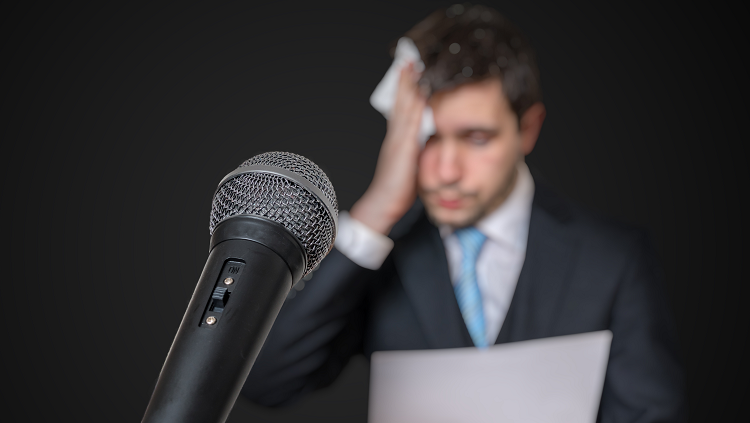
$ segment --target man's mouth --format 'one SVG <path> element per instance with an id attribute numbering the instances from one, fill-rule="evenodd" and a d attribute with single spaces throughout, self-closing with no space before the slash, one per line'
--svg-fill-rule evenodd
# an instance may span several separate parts
<path id="1" fill-rule="evenodd" d="M 462 202 L 461 198 L 451 199 L 447 199 L 438 197 L 438 205 L 441 207 L 449 209 L 457 209 L 461 207 Z"/>
<path id="2" fill-rule="evenodd" d="M 438 189 L 425 190 L 421 193 L 427 201 L 440 208 L 450 210 L 455 210 L 471 206 L 470 205 L 476 197 L 476 193 L 467 192 L 456 189 L 446 189 L 436 188 Z"/>

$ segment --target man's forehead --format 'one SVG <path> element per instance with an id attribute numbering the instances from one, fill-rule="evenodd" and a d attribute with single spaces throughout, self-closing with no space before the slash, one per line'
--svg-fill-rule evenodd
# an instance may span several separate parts
<path id="1" fill-rule="evenodd" d="M 450 90 L 437 92 L 430 98 L 429 105 L 432 107 L 438 131 L 454 131 L 474 127 L 496 128 L 499 122 L 508 114 L 513 113 L 508 102 L 503 93 L 499 80 L 491 79 L 475 83 L 461 85 Z"/>

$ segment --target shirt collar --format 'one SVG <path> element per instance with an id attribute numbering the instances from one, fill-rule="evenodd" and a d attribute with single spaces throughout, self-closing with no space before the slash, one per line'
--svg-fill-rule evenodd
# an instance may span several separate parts
<path id="1" fill-rule="evenodd" d="M 527 165 L 523 162 L 519 162 L 517 166 L 518 175 L 514 188 L 504 202 L 493 211 L 475 224 L 478 229 L 491 240 L 497 243 L 519 251 L 524 251 L 526 247 L 531 209 L 535 187 L 533 179 Z M 441 235 L 444 239 L 453 233 L 452 228 L 447 225 L 440 225 L 439 229 Z"/>

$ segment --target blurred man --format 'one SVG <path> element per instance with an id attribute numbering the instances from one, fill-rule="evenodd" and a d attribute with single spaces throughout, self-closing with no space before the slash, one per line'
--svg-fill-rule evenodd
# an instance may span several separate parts
<path id="1" fill-rule="evenodd" d="M 545 116 L 537 66 L 532 48 L 519 30 L 493 9 L 477 6 L 436 11 L 405 35 L 414 41 L 426 68 L 419 74 L 412 65 L 402 70 L 396 99 L 371 185 L 349 214 L 342 212 L 336 245 L 304 290 L 285 304 L 242 392 L 257 403 L 277 405 L 332 382 L 353 354 L 387 350 L 450 348 L 488 345 L 609 329 L 614 333 L 600 407 L 599 422 L 668 422 L 685 420 L 683 376 L 675 356 L 676 342 L 650 251 L 642 233 L 592 215 L 553 193 L 530 173 L 523 159 L 534 147 Z M 433 111 L 436 131 L 422 148 L 417 139 L 425 106 Z"/>

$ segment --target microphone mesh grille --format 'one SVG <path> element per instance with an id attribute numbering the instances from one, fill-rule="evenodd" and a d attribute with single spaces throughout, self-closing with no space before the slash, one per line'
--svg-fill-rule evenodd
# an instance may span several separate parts
<path id="1" fill-rule="evenodd" d="M 330 181 L 323 171 L 310 160 L 297 154 L 282 152 L 269 152 L 252 157 L 239 166 L 260 165 L 276 167 L 296 174 L 305 179 L 320 189 L 333 207 L 329 214 L 323 201 L 294 180 L 278 175 L 260 172 L 255 172 L 240 174 L 222 184 L 217 191 L 213 199 L 209 229 L 212 235 L 216 226 L 223 220 L 230 217 L 243 214 L 260 216 L 281 224 L 296 236 L 303 246 L 308 258 L 306 274 L 318 265 L 331 249 L 335 238 L 335 226 L 331 214 L 338 216 L 338 206 L 334 190 Z"/>

